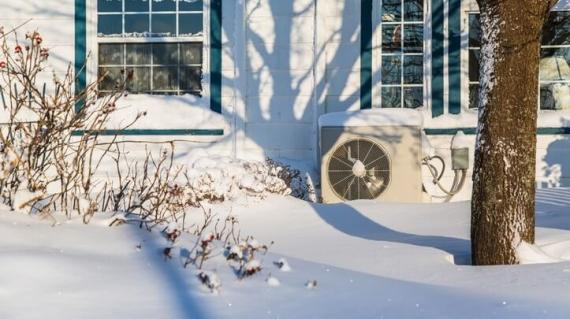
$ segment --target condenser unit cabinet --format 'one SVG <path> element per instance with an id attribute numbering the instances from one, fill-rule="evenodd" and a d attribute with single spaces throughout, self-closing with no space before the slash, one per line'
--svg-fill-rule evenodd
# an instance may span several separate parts
<path id="1" fill-rule="evenodd" d="M 322 198 L 325 203 L 333 203 L 352 200 L 365 199 L 392 202 L 422 202 L 421 151 L 422 116 L 418 111 L 406 109 L 375 109 L 353 112 L 331 113 L 319 117 Z"/>

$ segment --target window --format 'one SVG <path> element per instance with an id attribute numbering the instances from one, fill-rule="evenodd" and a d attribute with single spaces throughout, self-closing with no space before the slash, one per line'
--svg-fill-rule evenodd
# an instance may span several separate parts
<path id="1" fill-rule="evenodd" d="M 555 11 L 551 12 L 543 30 L 540 63 L 540 92 L 539 107 L 543 110 L 547 110 L 570 109 L 570 11 Z M 480 40 L 481 34 L 479 22 L 479 14 L 469 14 L 469 108 L 476 108 L 478 104 L 479 86 L 479 82 Z"/>
<path id="2" fill-rule="evenodd" d="M 163 94 L 197 94 L 201 92 L 203 36 L 203 2 L 199 0 L 97 0 L 98 15 L 97 33 L 98 37 L 98 74 L 106 76 L 100 86 L 100 90 L 103 94 L 113 90 L 118 83 L 126 80 L 127 90 L 132 93 Z"/>
<path id="3" fill-rule="evenodd" d="M 381 26 L 382 41 L 381 50 L 381 106 L 385 108 L 397 108 L 401 107 L 416 108 L 423 105 L 423 51 L 424 17 L 423 0 L 382 0 Z"/>

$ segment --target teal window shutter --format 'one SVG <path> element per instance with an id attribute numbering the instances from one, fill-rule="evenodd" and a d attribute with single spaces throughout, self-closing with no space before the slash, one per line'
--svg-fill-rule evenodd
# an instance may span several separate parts
<path id="1" fill-rule="evenodd" d="M 361 61 L 360 86 L 360 109 L 370 109 L 372 106 L 372 41 L 373 25 L 372 16 L 373 4 L 372 0 L 361 0 L 361 55 L 360 59 Z"/>
<path id="2" fill-rule="evenodd" d="M 436 117 L 442 115 L 444 111 L 444 80 L 443 82 L 444 71 L 444 4 L 443 0 L 432 0 L 431 12 L 432 20 L 432 67 L 431 90 L 431 99 L 432 117 Z"/>

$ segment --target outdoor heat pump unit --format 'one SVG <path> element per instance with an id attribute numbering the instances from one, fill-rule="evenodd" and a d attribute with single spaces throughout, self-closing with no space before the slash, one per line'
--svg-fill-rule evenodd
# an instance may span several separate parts
<path id="1" fill-rule="evenodd" d="M 365 199 L 392 202 L 422 202 L 422 176 L 421 172 L 422 150 L 422 117 L 418 111 L 407 109 L 374 109 L 352 112 L 330 113 L 319 117 L 321 177 L 323 203 L 332 203 L 352 200 Z"/>

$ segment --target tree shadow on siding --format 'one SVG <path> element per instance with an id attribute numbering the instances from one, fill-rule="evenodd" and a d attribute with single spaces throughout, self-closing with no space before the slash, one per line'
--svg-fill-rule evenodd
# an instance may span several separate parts
<path id="1" fill-rule="evenodd" d="M 542 175 L 544 176 L 537 181 L 538 187 L 536 194 L 536 226 L 543 227 L 570 230 L 570 219 L 568 213 L 568 209 L 570 206 L 570 163 L 568 155 L 570 154 L 570 139 L 566 134 L 562 137 L 550 143 L 543 158 L 544 165 L 542 168 Z M 570 127 L 570 121 L 563 119 L 560 124 L 561 127 Z"/>

